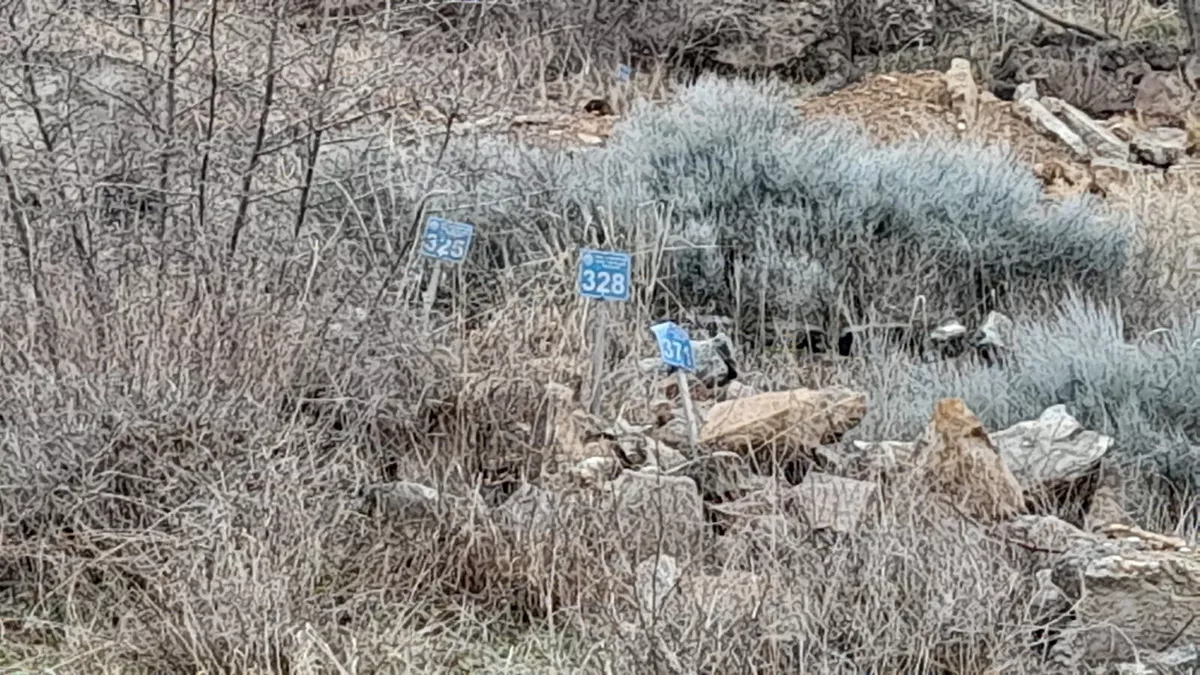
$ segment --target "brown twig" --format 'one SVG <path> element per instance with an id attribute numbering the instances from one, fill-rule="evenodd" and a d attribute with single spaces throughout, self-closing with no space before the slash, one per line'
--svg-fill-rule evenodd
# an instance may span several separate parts
<path id="1" fill-rule="evenodd" d="M 1073 31 L 1092 38 L 1098 41 L 1115 40 L 1114 36 L 1062 18 L 1034 4 L 1029 0 L 1011 0 L 1016 4 L 1030 12 L 1049 22 L 1057 25 L 1065 29 Z"/>

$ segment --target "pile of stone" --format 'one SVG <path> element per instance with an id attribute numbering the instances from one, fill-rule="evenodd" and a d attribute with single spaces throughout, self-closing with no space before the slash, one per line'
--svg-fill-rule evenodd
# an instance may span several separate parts
<path id="1" fill-rule="evenodd" d="M 1138 163 L 1157 169 L 1168 169 L 1176 172 L 1197 169 L 1197 163 L 1189 154 L 1190 139 L 1187 129 L 1171 126 L 1155 126 L 1141 129 L 1123 117 L 1113 123 L 1107 123 L 1094 119 L 1066 101 L 1050 96 L 1039 96 L 1036 83 L 1028 82 L 1017 87 L 1014 110 L 1040 132 L 1056 139 L 1069 149 L 1074 159 L 1088 163 L 1097 168 L 1111 168 L 1136 172 Z"/>
<path id="2" fill-rule="evenodd" d="M 913 440 L 868 442 L 843 439 L 866 417 L 867 395 L 847 387 L 760 392 L 735 379 L 713 387 L 710 397 L 696 402 L 698 441 L 692 444 L 672 378 L 663 375 L 659 390 L 674 395 L 656 400 L 641 420 L 608 422 L 571 405 L 564 396 L 555 412 L 552 465 L 540 485 L 523 484 L 509 500 L 495 508 L 409 482 L 374 486 L 365 493 L 367 509 L 393 519 L 433 518 L 447 504 L 478 509 L 474 519 L 516 522 L 522 532 L 561 529 L 575 506 L 586 504 L 617 534 L 635 563 L 636 605 L 649 617 L 702 605 L 710 618 L 746 616 L 769 594 L 766 579 L 737 561 L 774 558 L 779 541 L 807 542 L 852 538 L 880 514 L 887 502 L 916 487 L 953 520 L 1010 545 L 1028 558 L 1038 588 L 1032 609 L 1040 638 L 1033 639 L 1048 668 L 1073 670 L 1123 663 L 1121 672 L 1156 672 L 1144 668 L 1197 666 L 1196 645 L 1200 636 L 1200 554 L 1184 540 L 1139 530 L 1123 507 L 1121 479 L 1108 459 L 1115 439 L 1085 428 L 1060 405 L 1048 408 L 1037 418 L 989 433 L 960 398 L 938 400 L 924 432 Z M 641 634 L 668 661 L 681 658 L 653 635 Z M 725 558 L 718 571 L 693 562 L 714 552 Z"/>
<path id="3" fill-rule="evenodd" d="M 1045 158 L 1035 166 L 1035 172 L 1053 194 L 1068 194 L 1083 191 L 1105 194 L 1109 186 L 1120 183 L 1132 175 L 1175 178 L 1200 174 L 1200 111 L 1197 107 L 1197 96 L 1177 74 L 1149 69 L 1129 94 L 1128 109 L 1105 120 L 1096 119 L 1083 109 L 1087 105 L 1039 91 L 1039 78 L 1028 79 L 1012 86 L 1012 113 L 1039 133 L 1059 143 L 1067 152 L 1066 159 Z M 991 94 L 981 92 L 974 79 L 969 60 L 957 58 L 943 77 L 960 131 L 974 126 L 981 99 Z"/>

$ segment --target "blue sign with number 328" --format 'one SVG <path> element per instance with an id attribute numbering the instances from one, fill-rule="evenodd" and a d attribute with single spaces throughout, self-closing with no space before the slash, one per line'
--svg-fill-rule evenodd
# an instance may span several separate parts
<path id="1" fill-rule="evenodd" d="M 675 323 L 668 321 L 650 327 L 656 338 L 660 351 L 661 358 L 666 365 L 682 368 L 688 371 L 695 371 L 695 360 L 691 341 L 686 331 Z"/>
<path id="2" fill-rule="evenodd" d="M 585 298 L 614 301 L 628 301 L 630 293 L 631 256 L 627 253 L 581 249 L 578 284 L 580 294 Z"/>
<path id="3" fill-rule="evenodd" d="M 430 216 L 427 220 L 421 243 L 420 252 L 424 256 L 440 260 L 456 263 L 462 262 L 465 258 L 473 237 L 474 228 L 471 224 L 453 222 L 436 216 Z"/>

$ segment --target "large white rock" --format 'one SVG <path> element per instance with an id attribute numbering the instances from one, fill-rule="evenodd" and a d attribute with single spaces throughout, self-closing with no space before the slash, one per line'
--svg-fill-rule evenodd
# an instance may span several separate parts
<path id="1" fill-rule="evenodd" d="M 991 437 L 1005 463 L 1026 490 L 1079 479 L 1095 469 L 1114 443 L 1114 439 L 1094 431 L 1086 430 L 1067 411 L 1065 406 L 1060 404 L 1048 408 L 1035 420 L 1020 422 L 1006 429 L 992 433 Z"/>

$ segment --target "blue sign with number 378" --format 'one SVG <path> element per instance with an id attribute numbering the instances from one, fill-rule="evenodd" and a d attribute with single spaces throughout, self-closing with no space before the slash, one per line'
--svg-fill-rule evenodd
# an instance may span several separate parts
<path id="1" fill-rule="evenodd" d="M 471 224 L 453 222 L 436 216 L 429 216 L 421 242 L 420 253 L 427 257 L 460 264 L 465 258 L 473 237 L 474 228 Z"/>
<path id="2" fill-rule="evenodd" d="M 673 322 L 667 321 L 650 327 L 656 338 L 660 351 L 661 358 L 666 365 L 681 368 L 688 371 L 695 371 L 695 363 L 694 354 L 690 337 L 684 329 Z"/>
<path id="3" fill-rule="evenodd" d="M 579 293 L 585 298 L 614 301 L 628 301 L 630 293 L 631 256 L 627 253 L 581 249 L 578 283 Z"/>

